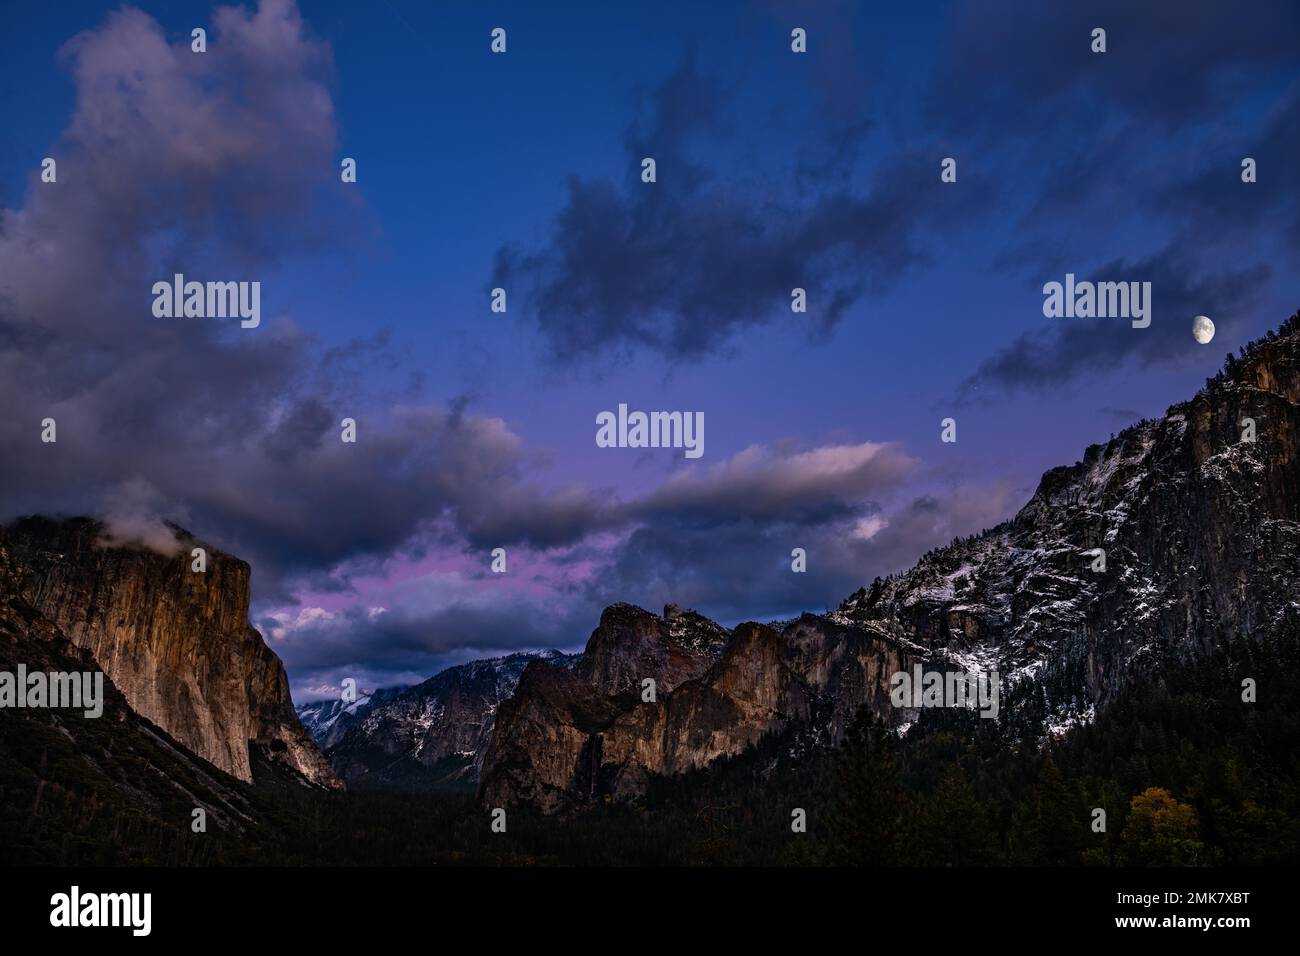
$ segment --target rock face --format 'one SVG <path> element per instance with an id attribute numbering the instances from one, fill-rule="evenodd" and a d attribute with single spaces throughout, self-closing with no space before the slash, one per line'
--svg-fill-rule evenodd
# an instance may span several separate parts
<path id="1" fill-rule="evenodd" d="M 191 571 L 190 549 L 202 545 L 178 529 L 176 555 L 168 556 L 141 548 L 103 546 L 104 527 L 88 519 L 53 520 L 29 517 L 13 524 L 6 533 L 14 556 L 23 567 L 23 589 L 29 601 L 77 646 L 86 649 L 124 695 L 131 708 L 215 766 L 244 781 L 252 781 L 254 764 L 266 761 L 290 768 L 311 784 L 338 786 L 338 781 L 296 717 L 283 665 L 248 621 L 250 568 L 247 563 L 208 547 L 206 572 Z"/>
<path id="2" fill-rule="evenodd" d="M 361 700 L 342 710 L 331 702 L 298 709 L 321 727 L 326 757 L 346 783 L 367 786 L 477 784 L 500 706 L 512 697 L 527 667 L 534 662 L 578 674 L 578 683 L 629 707 L 640 698 L 642 678 L 653 677 L 657 693 L 665 693 L 706 671 L 717 660 L 730 637 L 729 631 L 695 612 L 670 605 L 661 617 L 629 604 L 616 604 L 606 609 L 582 656 L 565 655 L 555 651 L 516 654 L 452 667 L 419 685 L 396 693 L 381 704 Z M 337 713 L 337 722 L 325 729 Z"/>
<path id="3" fill-rule="evenodd" d="M 574 673 L 538 661 L 526 667 L 514 696 L 502 706 L 485 759 L 479 797 L 489 806 L 503 806 L 521 802 L 529 803 L 551 812 L 578 804 L 594 794 L 603 763 L 601 749 L 603 734 L 621 713 L 617 704 Z"/>
<path id="4" fill-rule="evenodd" d="M 105 674 L 101 716 L 86 719 L 82 708 L 0 708 L 0 775 L 6 812 L 0 815 L 0 864 L 50 865 L 161 862 L 130 841 L 107 837 L 124 828 L 141 840 L 142 826 L 166 831 L 168 846 L 190 834 L 193 809 L 204 809 L 212 841 L 228 836 L 236 846 L 253 845 L 267 835 L 261 821 L 267 810 L 264 790 L 243 784 L 198 757 L 132 709 L 120 689 Z M 21 665 L 27 672 L 92 673 L 102 670 L 89 651 L 75 644 L 24 595 L 24 573 L 0 531 L 0 671 L 13 675 Z M 107 836 L 101 842 L 87 836 L 88 832 Z"/>
<path id="5" fill-rule="evenodd" d="M 576 658 L 554 651 L 522 653 L 455 666 L 418 685 L 398 691 L 384 692 L 385 699 L 372 699 L 358 710 L 328 747 L 325 755 L 344 782 L 365 786 L 467 784 L 476 783 L 500 704 L 512 695 L 526 667 L 533 661 L 546 661 L 559 670 L 573 666 Z"/>
<path id="6" fill-rule="evenodd" d="M 636 734 L 653 734 L 653 727 L 629 724 L 626 734 L 614 730 L 621 719 L 646 713 L 641 708 L 658 709 L 655 704 L 641 704 L 644 679 L 655 681 L 655 698 L 683 690 L 718 663 L 731 635 L 725 629 L 692 611 L 669 605 L 661 617 L 627 603 L 607 607 L 572 673 L 541 661 L 528 664 L 514 696 L 502 705 L 489 746 L 483 758 L 481 798 L 495 805 L 526 801 L 553 812 L 609 791 L 621 769 L 641 781 L 639 760 L 653 759 L 649 752 L 633 754 Z"/>
<path id="7" fill-rule="evenodd" d="M 767 733 L 799 724 L 826 744 L 837 741 L 863 704 L 890 723 L 903 724 L 916 714 L 889 701 L 889 677 L 918 663 L 947 671 L 997 671 L 1003 686 L 1038 682 L 1056 719 L 1084 719 L 1106 704 L 1134 671 L 1164 655 L 1202 653 L 1230 636 L 1262 636 L 1300 608 L 1300 321 L 1297 315 L 1276 335 L 1252 344 L 1193 399 L 1087 450 L 1081 462 L 1046 472 L 1034 496 L 1010 522 L 927 554 L 909 573 L 873 582 L 826 615 L 807 614 L 781 627 L 741 624 L 719 657 L 705 669 L 680 657 L 666 621 L 622 604 L 608 610 L 573 675 L 530 664 L 513 699 L 502 705 L 481 775 L 480 799 L 490 807 L 528 802 L 550 813 L 582 806 L 599 797 L 630 798 L 642 792 L 649 775 L 674 775 L 746 749 Z M 644 704 L 632 691 L 645 676 L 660 682 L 657 702 Z M 692 628 L 708 634 L 709 626 L 696 616 Z"/>
<path id="8" fill-rule="evenodd" d="M 630 604 L 615 604 L 603 611 L 599 625 L 590 637 L 577 669 L 578 674 L 599 691 L 610 696 L 641 695 L 641 680 L 652 677 L 657 683 L 656 692 L 668 692 L 685 681 L 698 676 L 719 657 L 729 638 L 726 629 L 692 611 L 669 604 L 662 618 Z"/>
<path id="9" fill-rule="evenodd" d="M 1000 670 L 1004 678 L 1031 675 L 1060 682 L 1073 674 L 1083 706 L 1105 706 L 1133 668 L 1164 654 L 1204 651 L 1229 636 L 1255 637 L 1273 627 L 1300 604 L 1300 331 L 1252 345 L 1247 355 L 1190 401 L 1171 407 L 1163 419 L 1139 423 L 1105 444 L 1089 447 L 1080 463 L 1047 471 L 1033 497 L 1010 523 L 926 555 L 911 572 L 854 594 L 833 616 L 839 620 L 917 644 L 926 655 Z M 1243 441 L 1246 418 L 1254 421 L 1255 441 Z M 1105 552 L 1105 568 L 1094 570 L 1099 549 Z"/>
<path id="10" fill-rule="evenodd" d="M 710 639 L 689 670 L 678 669 L 676 655 L 647 653 L 639 640 L 611 641 L 610 631 L 632 617 L 640 623 L 635 633 L 644 636 L 649 612 L 619 604 L 605 614 L 580 664 L 571 675 L 541 662 L 529 665 L 513 698 L 502 705 L 481 775 L 480 800 L 493 807 L 527 802 L 549 813 L 574 809 L 606 794 L 623 800 L 641 794 L 650 775 L 675 775 L 747 749 L 768 733 L 802 723 L 838 740 L 861 704 L 883 709 L 888 703 L 889 677 L 912 660 L 898 641 L 808 613 L 779 631 L 763 624 L 740 624 L 725 644 Z M 656 701 L 648 702 L 635 695 L 608 693 L 609 684 L 593 682 L 591 674 L 621 673 L 638 687 L 646 676 L 657 681 Z M 629 657 L 593 668 L 586 656 L 609 657 L 612 648 L 627 648 Z M 713 635 L 726 631 L 689 611 L 695 630 Z M 660 634 L 670 630 L 673 607 L 660 620 Z"/>

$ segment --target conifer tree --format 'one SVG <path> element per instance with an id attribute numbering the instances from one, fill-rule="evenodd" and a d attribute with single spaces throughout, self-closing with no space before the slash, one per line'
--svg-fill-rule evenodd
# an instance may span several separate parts
<path id="1" fill-rule="evenodd" d="M 1061 774 L 1049 752 L 1044 757 L 1040 770 L 1037 787 L 1037 805 L 1036 824 L 1042 862 L 1049 865 L 1077 865 L 1080 846 L 1079 837 L 1086 823 L 1079 815 Z"/>
<path id="2" fill-rule="evenodd" d="M 908 862 L 903 853 L 906 801 L 895 760 L 896 738 L 865 706 L 860 711 L 840 747 L 834 764 L 832 801 L 829 818 L 830 855 L 834 863 L 841 865 L 882 866 Z"/>

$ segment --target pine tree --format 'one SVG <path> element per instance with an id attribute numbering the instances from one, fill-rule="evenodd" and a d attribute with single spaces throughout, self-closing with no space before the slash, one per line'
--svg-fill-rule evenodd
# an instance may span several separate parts
<path id="1" fill-rule="evenodd" d="M 829 857 L 838 865 L 880 866 L 905 862 L 901 857 L 906 801 L 895 760 L 896 740 L 884 724 L 864 706 L 847 732 L 836 756 L 833 775 L 831 808 L 828 816 L 830 848 Z"/>
<path id="2" fill-rule="evenodd" d="M 1051 865 L 1071 865 L 1079 863 L 1080 839 L 1085 823 L 1079 815 L 1059 769 L 1048 752 L 1044 757 L 1040 770 L 1037 787 L 1037 805 L 1036 824 L 1038 841 L 1043 863 Z"/>
<path id="3" fill-rule="evenodd" d="M 995 864 L 999 857 L 999 842 L 989 822 L 987 811 L 975 794 L 958 764 L 953 764 L 946 769 L 936 790 L 922 803 L 912 841 L 916 854 L 916 864 L 931 866 L 974 866 Z"/>

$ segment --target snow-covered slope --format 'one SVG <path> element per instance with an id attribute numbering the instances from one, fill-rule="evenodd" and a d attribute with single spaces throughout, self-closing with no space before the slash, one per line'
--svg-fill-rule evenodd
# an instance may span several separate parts
<path id="1" fill-rule="evenodd" d="M 402 688 L 385 688 L 374 691 L 360 690 L 355 701 L 347 703 L 338 698 L 311 702 L 296 706 L 295 710 L 301 722 L 323 751 L 339 742 L 356 720 L 374 707 L 391 699 L 401 692 Z"/>
<path id="2" fill-rule="evenodd" d="M 431 784 L 476 781 L 499 704 L 511 696 L 526 665 L 533 661 L 544 661 L 562 667 L 572 667 L 577 658 L 551 650 L 520 653 L 450 667 L 419 685 L 373 697 L 359 709 L 325 747 L 326 756 L 348 785 Z"/>
<path id="3" fill-rule="evenodd" d="M 1131 427 L 1103 445 L 1090 446 L 1081 462 L 1046 472 L 1034 496 L 1011 522 L 928 554 L 907 574 L 877 582 L 847 599 L 831 617 L 907 642 L 925 657 L 998 670 L 1006 679 L 1035 675 L 1075 694 L 1079 708 L 1105 704 L 1129 672 L 1161 653 L 1192 653 L 1236 637 L 1251 638 L 1300 608 L 1300 335 L 1263 341 L 1192 400 L 1171 407 L 1165 417 Z M 1245 440 L 1249 420 L 1254 423 L 1254 441 Z"/>
<path id="4" fill-rule="evenodd" d="M 1195 397 L 1086 451 L 1081 461 L 1045 472 L 1034 496 L 1011 521 L 926 554 L 911 570 L 861 588 L 831 612 L 777 625 L 741 624 L 708 671 L 684 681 L 664 680 L 673 658 L 653 627 L 637 628 L 634 639 L 597 629 L 586 651 L 598 662 L 565 674 L 540 663 L 529 665 L 513 698 L 502 707 L 481 774 L 480 798 L 489 806 L 528 802 L 549 812 L 642 793 L 649 776 L 677 774 L 744 750 L 765 734 L 795 726 L 817 741 L 836 742 L 861 705 L 899 726 L 916 717 L 890 700 L 889 675 L 919 664 L 928 670 L 997 671 L 1004 691 L 1018 684 L 1046 706 L 1049 729 L 1087 720 L 1147 664 L 1273 633 L 1284 619 L 1300 617 L 1300 314 L 1275 333 L 1251 345 Z M 646 677 L 672 688 L 651 703 L 616 692 Z"/>

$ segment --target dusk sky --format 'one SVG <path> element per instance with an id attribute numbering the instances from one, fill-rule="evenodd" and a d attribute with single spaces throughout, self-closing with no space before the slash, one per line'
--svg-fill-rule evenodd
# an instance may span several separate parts
<path id="1" fill-rule="evenodd" d="M 255 623 L 288 667 L 297 701 L 335 695 L 344 676 L 365 687 L 417 682 L 453 663 L 528 648 L 580 649 L 609 602 L 689 606 L 728 625 L 828 609 L 876 576 L 904 570 L 929 549 L 1009 518 L 1031 495 L 1042 472 L 1196 391 L 1231 352 L 1300 308 L 1300 6 L 1291 0 L 1051 3 L 581 3 L 287 2 L 232 8 L 185 2 L 7 4 L 0 59 L 0 508 L 5 519 L 29 513 L 99 514 L 122 540 L 156 541 L 166 519 L 252 563 Z M 153 316 L 151 286 L 178 272 L 196 280 L 260 281 L 262 322 Z M 1043 285 L 1066 277 L 1152 283 L 1151 327 L 1116 318 L 1045 318 Z M 704 413 L 705 451 L 596 447 L 596 415 L 619 407 Z M 1198 313 L 1217 326 L 1209 346 L 1191 337 Z M 807 289 L 807 313 L 791 312 L 791 288 Z M 791 572 L 791 549 L 807 549 L 807 573 Z M 207 53 L 191 52 L 192 28 L 208 31 Z M 357 420 L 356 444 L 340 441 L 342 418 Z M 793 28 L 807 30 L 807 54 L 791 52 Z M 506 289 L 508 312 L 490 310 L 492 288 Z M 507 549 L 507 574 L 489 570 L 496 547 Z M 356 159 L 357 182 L 340 182 L 343 158 Z M 656 159 L 657 182 L 641 182 L 642 158 Z M 493 28 L 507 30 L 507 52 L 490 51 Z M 40 441 L 45 417 L 57 421 L 58 443 Z M 940 442 L 945 417 L 957 419 L 957 442 Z M 944 158 L 957 159 L 957 182 L 940 181 Z M 41 182 L 43 158 L 57 160 L 57 181 Z M 1242 182 L 1243 158 L 1257 161 L 1258 182 Z M 1095 27 L 1106 29 L 1106 53 L 1089 49 Z"/>

